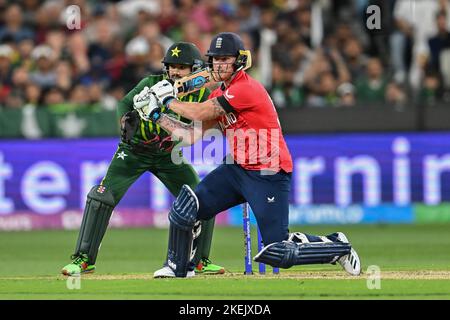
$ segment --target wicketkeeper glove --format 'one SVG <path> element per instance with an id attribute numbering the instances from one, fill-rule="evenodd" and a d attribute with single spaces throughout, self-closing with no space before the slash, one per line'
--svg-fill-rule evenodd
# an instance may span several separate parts
<path id="1" fill-rule="evenodd" d="M 139 118 L 135 109 L 126 113 L 122 116 L 120 120 L 121 126 L 121 135 L 122 141 L 127 142 L 125 143 L 130 143 L 131 140 L 136 131 L 139 124 Z"/>

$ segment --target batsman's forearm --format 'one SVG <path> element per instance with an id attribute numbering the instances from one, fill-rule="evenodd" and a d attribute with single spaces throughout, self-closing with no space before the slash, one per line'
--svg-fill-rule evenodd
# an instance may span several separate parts
<path id="1" fill-rule="evenodd" d="M 204 108 L 202 108 L 201 103 L 191 102 L 187 103 L 185 102 L 181 102 L 177 100 L 172 100 L 174 101 L 170 102 L 169 108 L 176 113 L 187 119 L 193 120 L 197 120 L 202 121 L 204 117 Z"/>
<path id="2" fill-rule="evenodd" d="M 216 98 L 214 98 L 200 103 L 192 102 L 181 102 L 177 100 L 173 100 L 169 103 L 169 107 L 171 110 L 185 118 L 192 120 L 201 121 L 215 120 L 226 113 Z"/>
<path id="3" fill-rule="evenodd" d="M 183 122 L 173 118 L 163 113 L 160 118 L 157 122 L 158 125 L 171 134 L 185 146 L 194 144 L 197 140 L 201 138 L 202 134 L 201 128 L 197 128 L 191 124 L 187 124 Z"/>

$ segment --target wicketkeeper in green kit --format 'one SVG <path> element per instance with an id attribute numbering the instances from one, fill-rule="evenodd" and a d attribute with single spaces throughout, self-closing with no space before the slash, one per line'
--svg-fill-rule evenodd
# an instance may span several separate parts
<path id="1" fill-rule="evenodd" d="M 189 185 L 193 190 L 199 182 L 199 177 L 191 165 L 184 163 L 175 165 L 171 159 L 171 153 L 177 142 L 171 140 L 171 135 L 158 126 L 147 120 L 133 108 L 134 104 L 149 93 L 149 88 L 161 80 L 169 78 L 173 80 L 187 75 L 202 68 L 204 63 L 197 47 L 191 43 L 179 42 L 173 44 L 168 50 L 162 62 L 164 66 L 164 75 L 150 75 L 139 82 L 120 102 L 118 108 L 118 114 L 121 124 L 121 140 L 107 171 L 106 175 L 99 185 L 93 186 L 88 195 L 74 255 L 71 256 L 72 262 L 64 267 L 61 272 L 65 275 L 71 275 L 85 273 L 94 271 L 99 247 L 106 231 L 113 210 L 133 183 L 144 173 L 148 171 L 160 179 L 173 195 L 177 196 L 184 184 Z M 195 273 L 216 274 L 224 273 L 224 268 L 211 263 L 209 258 L 215 218 L 207 221 L 201 221 L 200 234 L 194 241 L 195 255 L 192 261 L 195 266 Z M 183 97 L 181 101 L 202 102 L 208 99 L 209 89 L 204 88 Z M 172 116 L 181 119 L 176 113 Z"/>

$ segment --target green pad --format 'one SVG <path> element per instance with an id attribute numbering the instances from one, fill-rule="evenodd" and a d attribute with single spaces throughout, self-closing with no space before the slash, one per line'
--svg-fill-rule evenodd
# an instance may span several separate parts
<path id="1" fill-rule="evenodd" d="M 100 245 L 107 228 L 112 212 L 115 206 L 114 198 L 111 192 L 104 186 L 98 185 L 93 187 L 87 196 L 87 199 L 82 222 L 74 255 L 77 256 L 82 253 L 87 254 L 89 258 L 88 264 L 93 265 L 95 263 Z"/>
<path id="2" fill-rule="evenodd" d="M 194 240 L 193 248 L 197 248 L 196 249 L 195 255 L 193 259 L 193 262 L 195 266 L 203 259 L 208 259 L 210 252 L 212 240 L 215 221 L 215 216 L 209 220 L 201 220 L 201 231 L 200 235 L 196 238 Z"/>

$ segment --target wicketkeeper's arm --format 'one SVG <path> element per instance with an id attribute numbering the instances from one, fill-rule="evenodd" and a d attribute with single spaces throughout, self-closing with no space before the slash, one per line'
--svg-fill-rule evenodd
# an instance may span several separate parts
<path id="1" fill-rule="evenodd" d="M 118 119 L 121 119 L 123 115 L 127 113 L 128 112 L 133 110 L 133 97 L 141 92 L 144 87 L 150 83 L 147 82 L 149 82 L 147 78 L 144 78 L 130 91 L 120 100 L 118 104 L 117 113 Z"/>

